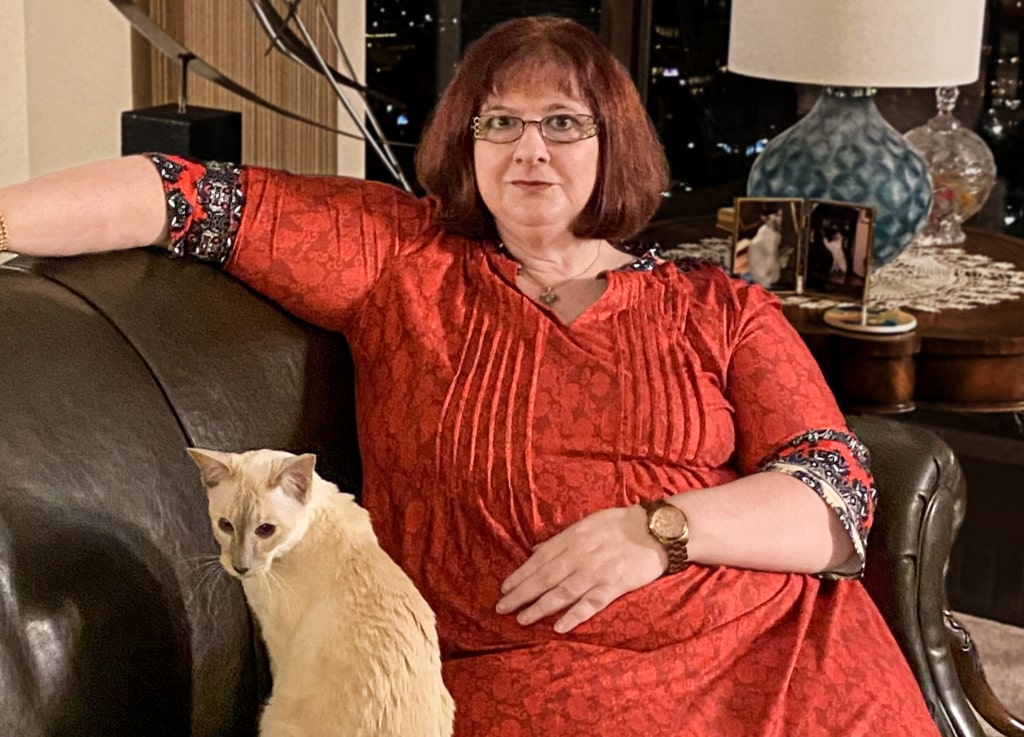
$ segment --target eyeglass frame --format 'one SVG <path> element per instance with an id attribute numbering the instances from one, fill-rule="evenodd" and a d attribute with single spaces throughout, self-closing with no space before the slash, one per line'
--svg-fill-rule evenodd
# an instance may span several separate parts
<path id="1" fill-rule="evenodd" d="M 598 121 L 596 115 L 579 113 L 556 113 L 537 120 L 528 120 L 512 115 L 500 114 L 482 115 L 474 116 L 471 127 L 474 140 L 483 141 L 500 145 L 518 142 L 525 133 L 527 126 L 531 124 L 536 124 L 539 132 L 545 142 L 559 144 L 570 144 L 579 142 L 596 136 L 598 132 Z M 568 141 L 552 140 L 545 135 L 543 125 L 544 121 L 559 117 L 584 118 L 586 124 L 583 135 L 579 138 Z M 481 121 L 486 118 L 495 118 L 502 117 L 517 120 L 523 124 L 518 136 L 507 141 L 491 141 L 483 137 L 480 126 Z"/>

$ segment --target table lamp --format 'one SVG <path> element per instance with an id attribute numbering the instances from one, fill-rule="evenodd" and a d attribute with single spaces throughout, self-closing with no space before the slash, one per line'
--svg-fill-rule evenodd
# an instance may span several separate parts
<path id="1" fill-rule="evenodd" d="M 892 262 L 926 224 L 932 199 L 932 185 L 926 163 L 882 117 L 871 98 L 878 87 L 950 87 L 974 82 L 979 76 L 985 0 L 732 0 L 728 63 L 731 72 L 760 78 L 823 86 L 823 93 L 807 116 L 769 142 L 754 163 L 748 182 L 749 197 L 795 197 L 837 200 L 875 207 L 876 213 L 872 267 Z"/>

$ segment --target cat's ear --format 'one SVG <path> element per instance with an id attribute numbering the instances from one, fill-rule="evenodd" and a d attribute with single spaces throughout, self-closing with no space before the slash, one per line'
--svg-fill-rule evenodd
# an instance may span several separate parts
<path id="1" fill-rule="evenodd" d="M 187 452 L 199 468 L 202 481 L 206 487 L 211 488 L 219 483 L 231 473 L 230 461 L 231 453 L 195 448 L 188 448 Z"/>
<path id="2" fill-rule="evenodd" d="M 316 458 L 315 454 L 307 453 L 285 459 L 280 469 L 278 477 L 274 485 L 279 487 L 289 495 L 302 504 L 307 504 L 312 486 Z"/>

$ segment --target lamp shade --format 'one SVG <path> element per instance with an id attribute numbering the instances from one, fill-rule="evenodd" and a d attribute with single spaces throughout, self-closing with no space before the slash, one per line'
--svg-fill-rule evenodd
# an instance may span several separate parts
<path id="1" fill-rule="evenodd" d="M 749 76 L 789 82 L 844 87 L 931 87 L 964 85 L 975 81 L 979 76 L 985 0 L 732 0 L 728 62 L 729 71 Z"/>
<path id="2" fill-rule="evenodd" d="M 932 182 L 925 162 L 879 114 L 870 96 L 875 88 L 955 86 L 972 82 L 979 77 L 985 0 L 732 0 L 728 65 L 731 72 L 762 78 L 823 86 L 823 93 L 807 117 L 769 142 L 751 168 L 747 194 L 756 197 L 798 197 L 838 200 L 874 207 L 876 214 L 872 252 L 873 268 L 893 261 L 925 225 L 932 200 Z"/>

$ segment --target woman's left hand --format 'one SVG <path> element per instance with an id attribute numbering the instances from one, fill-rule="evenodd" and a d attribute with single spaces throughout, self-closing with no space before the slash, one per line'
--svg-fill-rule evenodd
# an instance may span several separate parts
<path id="1" fill-rule="evenodd" d="M 667 553 L 647 530 L 646 513 L 639 505 L 602 510 L 586 517 L 535 547 L 532 556 L 505 580 L 501 587 L 502 596 L 495 609 L 501 614 L 520 610 L 516 620 L 526 626 L 563 610 L 553 629 L 563 634 L 591 618 L 616 599 L 657 579 L 667 567 Z"/>

